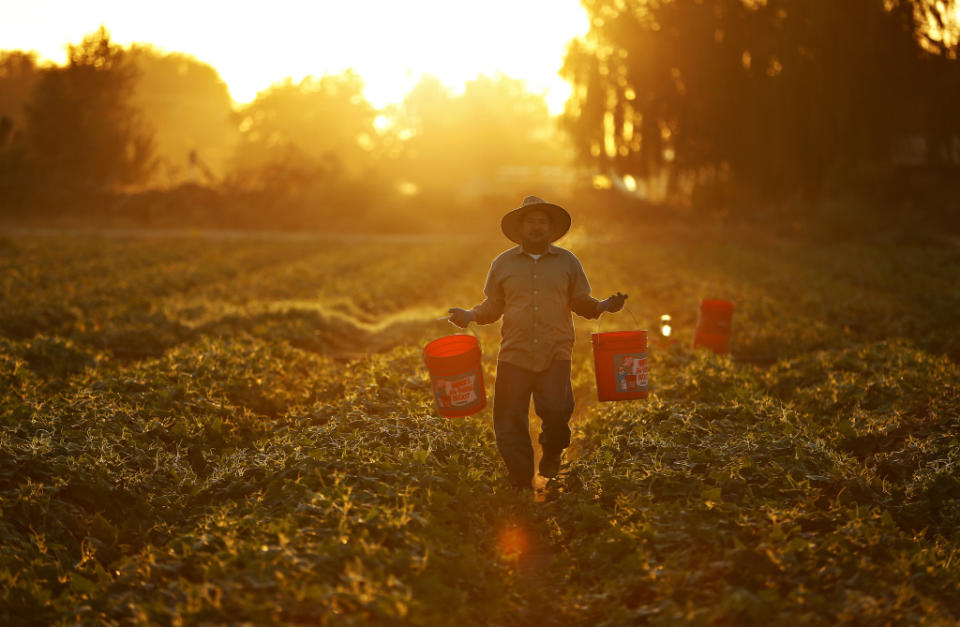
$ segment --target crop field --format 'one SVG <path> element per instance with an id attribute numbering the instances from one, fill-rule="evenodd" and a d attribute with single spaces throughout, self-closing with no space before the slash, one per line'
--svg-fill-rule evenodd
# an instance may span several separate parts
<path id="1" fill-rule="evenodd" d="M 502 239 L 360 238 L 9 236 L 0 239 L 0 624 L 618 625 L 623 624 L 955 624 L 960 612 L 960 250 L 947 244 L 784 241 L 760 236 L 592 234 L 577 229 L 558 243 L 577 253 L 600 299 L 618 290 L 629 294 L 628 311 L 602 318 L 602 330 L 646 328 L 655 339 L 661 313 L 673 315 L 676 340 L 651 346 L 649 399 L 617 403 L 597 403 L 589 336 L 598 323 L 576 319 L 574 439 L 562 475 L 530 496 L 508 491 L 492 431 L 491 408 L 464 420 L 438 417 L 421 353 L 426 341 L 458 330 L 435 319 L 451 307 L 477 304 L 490 260 L 509 243 Z M 732 353 L 726 357 L 690 348 L 699 300 L 722 297 L 736 302 Z M 488 397 L 492 396 L 499 326 L 479 327 Z"/>

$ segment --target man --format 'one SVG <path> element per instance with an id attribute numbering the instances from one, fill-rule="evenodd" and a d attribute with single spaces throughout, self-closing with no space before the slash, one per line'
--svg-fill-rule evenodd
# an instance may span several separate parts
<path id="1" fill-rule="evenodd" d="M 563 451 L 570 443 L 569 421 L 575 406 L 571 383 L 571 362 L 574 334 L 571 312 L 593 320 L 604 312 L 620 312 L 628 295 L 618 293 L 602 301 L 590 297 L 590 286 L 579 261 L 572 252 L 551 244 L 568 232 L 572 218 L 564 208 L 529 195 L 519 208 L 506 214 L 500 223 L 504 234 L 519 245 L 500 254 L 491 265 L 484 290 L 486 299 L 471 310 L 450 307 L 450 322 L 464 329 L 470 323 L 491 324 L 503 316 L 494 398 L 494 426 L 498 448 L 506 464 L 511 485 L 529 490 L 534 473 L 533 449 L 529 434 L 528 415 L 531 394 L 542 425 L 539 441 L 543 450 L 538 472 L 550 479 L 558 474 Z"/>

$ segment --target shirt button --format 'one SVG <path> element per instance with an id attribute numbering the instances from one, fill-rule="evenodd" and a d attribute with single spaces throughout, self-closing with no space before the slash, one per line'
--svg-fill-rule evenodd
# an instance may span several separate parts
<path id="1" fill-rule="evenodd" d="M 536 339 L 533 340 L 534 343 L 538 343 L 538 340 Z"/>
<path id="2" fill-rule="evenodd" d="M 537 290 L 533 290 L 535 291 L 533 292 L 535 295 L 539 293 L 538 292 Z"/>
<path id="3" fill-rule="evenodd" d="M 535 280 L 537 277 L 537 275 L 534 274 L 533 277 Z"/>
<path id="4" fill-rule="evenodd" d="M 537 312 L 538 308 L 536 305 L 534 308 L 535 312 L 536 310 Z"/>

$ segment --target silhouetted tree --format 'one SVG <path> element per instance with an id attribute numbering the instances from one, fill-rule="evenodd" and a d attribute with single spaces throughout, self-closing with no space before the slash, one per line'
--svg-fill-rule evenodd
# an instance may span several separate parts
<path id="1" fill-rule="evenodd" d="M 920 28 L 921 45 L 933 55 L 924 69 L 924 92 L 919 95 L 925 103 L 922 112 L 923 127 L 919 130 L 925 135 L 928 152 L 927 156 L 931 163 L 957 165 L 960 161 L 960 107 L 960 63 L 957 58 L 960 53 L 960 0 L 913 0 L 914 9 Z"/>
<path id="2" fill-rule="evenodd" d="M 22 129 L 24 122 L 24 108 L 30 93 L 40 75 L 41 69 L 38 65 L 35 53 L 13 50 L 15 51 L 0 51 L 0 117 L 6 117 L 10 126 L 8 130 L 12 134 L 16 130 Z"/>
<path id="3" fill-rule="evenodd" d="M 915 17 L 918 23 L 918 34 L 921 44 L 927 49 L 942 57 L 950 59 L 956 59 L 960 42 L 960 0 L 909 0 L 904 3 L 913 9 Z"/>
<path id="4" fill-rule="evenodd" d="M 121 47 L 111 44 L 108 32 L 102 25 L 97 32 L 84 37 L 80 45 L 68 45 L 68 61 L 65 66 L 46 68 L 36 84 L 27 107 L 27 146 L 30 157 L 37 169 L 48 181 L 46 187 L 65 192 L 84 192 L 114 190 L 146 181 L 156 164 L 152 135 L 132 101 L 137 73 L 127 54 Z"/>
<path id="5" fill-rule="evenodd" d="M 2 51 L 0 55 L 0 214 L 8 216 L 23 209 L 30 204 L 30 196 L 34 186 L 34 172 L 26 157 L 23 137 L 25 122 L 25 105 L 29 95 L 41 72 L 35 54 L 18 51 Z"/>
<path id="6" fill-rule="evenodd" d="M 933 69 L 934 58 L 918 44 L 920 5 L 929 0 L 847 0 L 840 2 L 797 0 L 583 0 L 592 21 L 588 36 L 570 45 L 562 73 L 576 86 L 565 115 L 565 126 L 573 137 L 580 160 L 606 171 L 645 176 L 666 170 L 695 177 L 733 175 L 737 180 L 774 198 L 802 191 L 811 196 L 819 194 L 826 183 L 853 176 L 870 164 L 884 161 L 896 139 L 923 126 L 928 112 L 932 74 L 942 77 L 944 72 Z"/>

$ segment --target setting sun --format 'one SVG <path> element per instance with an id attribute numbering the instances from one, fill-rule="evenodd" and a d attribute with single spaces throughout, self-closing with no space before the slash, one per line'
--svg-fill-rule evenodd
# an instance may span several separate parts
<path id="1" fill-rule="evenodd" d="M 551 112 L 560 112 L 570 90 L 558 74 L 567 41 L 587 31 L 588 18 L 577 0 L 494 0 L 481 4 L 461 1 L 421 0 L 406 2 L 367 0 L 340 3 L 281 0 L 268 5 L 258 2 L 189 2 L 178 0 L 156 5 L 105 0 L 76 4 L 49 0 L 15 0 L 0 7 L 0 38 L 6 47 L 37 51 L 44 58 L 63 63 L 65 44 L 77 41 L 103 23 L 117 44 L 151 43 L 165 50 L 186 52 L 216 67 L 237 103 L 252 101 L 257 92 L 288 76 L 295 80 L 353 68 L 365 79 L 367 97 L 376 107 L 399 101 L 424 73 L 435 75 L 455 91 L 479 74 L 503 73 L 524 80 L 533 92 L 545 92 Z"/>

